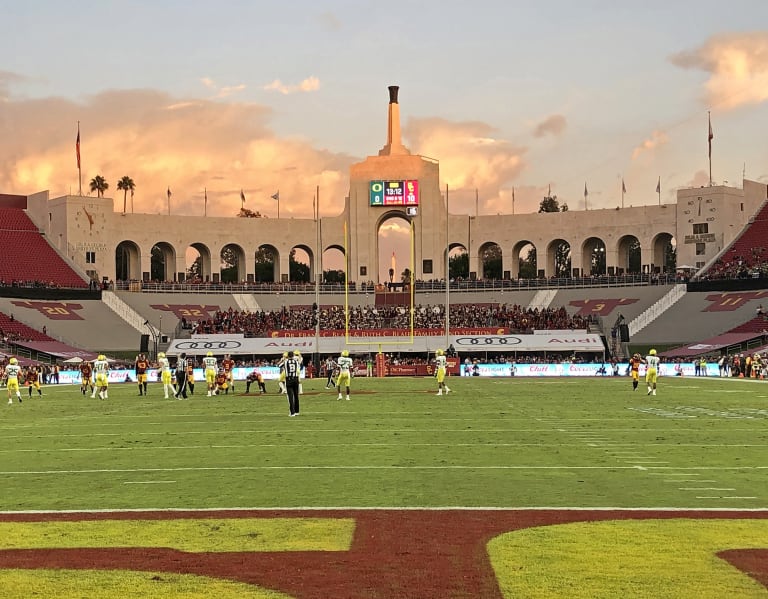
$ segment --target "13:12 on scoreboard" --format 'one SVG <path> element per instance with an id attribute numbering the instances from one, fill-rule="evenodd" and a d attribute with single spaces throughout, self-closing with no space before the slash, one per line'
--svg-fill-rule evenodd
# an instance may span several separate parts
<path id="1" fill-rule="evenodd" d="M 370 206 L 419 206 L 419 191 L 418 180 L 401 180 L 397 181 L 370 181 Z"/>

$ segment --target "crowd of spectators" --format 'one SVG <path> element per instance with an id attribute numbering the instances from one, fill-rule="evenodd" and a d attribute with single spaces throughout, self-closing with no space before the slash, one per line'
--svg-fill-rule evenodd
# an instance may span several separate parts
<path id="1" fill-rule="evenodd" d="M 450 307 L 450 324 L 451 328 L 506 327 L 513 333 L 524 334 L 537 330 L 586 330 L 591 320 L 578 314 L 570 315 L 565 308 L 524 309 L 521 305 L 491 304 L 455 304 Z M 202 320 L 192 324 L 192 333 L 197 334 L 242 334 L 248 337 L 264 337 L 281 330 L 315 330 L 315 312 L 308 306 L 284 306 L 281 310 L 252 312 L 231 309 L 216 312 L 212 318 Z M 402 306 L 356 306 L 349 310 L 349 329 L 354 330 L 377 329 L 409 329 L 411 324 L 410 307 Z M 413 311 L 413 325 L 415 329 L 442 329 L 445 325 L 445 305 L 417 305 Z M 344 330 L 346 326 L 346 315 L 343 306 L 321 306 L 318 312 L 319 323 L 323 330 Z"/>
<path id="2" fill-rule="evenodd" d="M 53 281 L 29 280 L 20 280 L 14 279 L 9 282 L 4 279 L 0 280 L 0 287 L 24 288 L 51 289 L 58 289 L 62 287 Z"/>
<path id="3" fill-rule="evenodd" d="M 762 245 L 751 249 L 750 254 L 741 254 L 734 256 L 725 255 L 715 261 L 707 271 L 698 276 L 698 280 L 750 279 L 761 279 L 768 278 L 768 253 Z"/>

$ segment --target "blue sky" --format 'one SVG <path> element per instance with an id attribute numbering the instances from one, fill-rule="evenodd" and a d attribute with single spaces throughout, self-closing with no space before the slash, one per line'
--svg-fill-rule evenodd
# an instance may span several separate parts
<path id="1" fill-rule="evenodd" d="M 713 110 L 713 179 L 738 184 L 745 165 L 748 178 L 768 181 L 768 146 L 763 139 L 768 121 L 768 7 L 765 1 L 587 2 L 405 1 L 164 2 L 90 1 L 20 3 L 0 0 L 4 29 L 0 49 L 0 192 L 31 193 L 45 188 L 58 196 L 78 186 L 72 151 L 77 121 L 81 120 L 84 181 L 99 173 L 114 182 L 126 173 L 135 179 L 137 211 L 164 211 L 166 187 L 172 188 L 175 212 L 197 214 L 206 188 L 210 212 L 235 213 L 244 188 L 249 208 L 275 212 L 269 196 L 280 188 L 281 215 L 310 216 L 312 192 L 319 184 L 329 214 L 339 211 L 346 191 L 349 164 L 376 153 L 385 141 L 387 84 L 399 84 L 404 141 L 411 151 L 440 159 L 443 182 L 452 185 L 455 212 L 474 213 L 474 188 L 479 189 L 481 213 L 510 212 L 513 186 L 519 212 L 534 211 L 548 187 L 573 209 L 584 208 L 583 187 L 588 183 L 590 207 L 613 207 L 620 203 L 621 178 L 625 178 L 627 205 L 656 203 L 656 177 L 661 177 L 664 201 L 673 201 L 676 188 L 707 183 L 707 110 Z"/>

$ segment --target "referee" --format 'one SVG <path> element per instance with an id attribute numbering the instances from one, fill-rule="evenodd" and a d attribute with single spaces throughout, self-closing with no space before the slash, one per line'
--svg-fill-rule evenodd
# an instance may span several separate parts
<path id="1" fill-rule="evenodd" d="M 299 392 L 301 363 L 301 359 L 296 357 L 293 351 L 291 351 L 284 363 L 284 369 L 286 378 L 285 382 L 289 405 L 290 417 L 298 416 L 300 411 L 299 400 Z"/>
<path id="2" fill-rule="evenodd" d="M 187 399 L 187 367 L 186 354 L 181 352 L 177 360 L 175 375 L 177 387 L 176 393 L 173 395 L 178 399 Z"/>

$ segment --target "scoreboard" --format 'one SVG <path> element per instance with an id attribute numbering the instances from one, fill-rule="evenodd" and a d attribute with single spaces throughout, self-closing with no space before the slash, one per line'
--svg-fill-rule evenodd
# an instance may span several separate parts
<path id="1" fill-rule="evenodd" d="M 370 206 L 419 206 L 419 187 L 418 180 L 408 180 L 386 181 L 381 180 L 379 181 L 371 181 L 369 189 L 370 202 Z"/>

